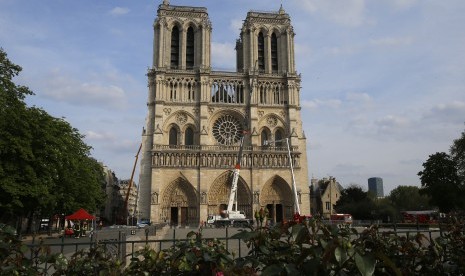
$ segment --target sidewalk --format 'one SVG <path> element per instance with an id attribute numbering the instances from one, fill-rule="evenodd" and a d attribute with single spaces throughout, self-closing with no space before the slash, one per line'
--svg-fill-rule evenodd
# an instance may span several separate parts
<path id="1" fill-rule="evenodd" d="M 48 233 L 38 233 L 34 235 L 32 234 L 25 234 L 21 236 L 21 241 L 24 242 L 32 242 L 33 240 L 36 242 L 37 242 L 41 239 L 49 239 L 61 237 L 61 234 L 57 232 L 53 232 L 49 235 Z"/>

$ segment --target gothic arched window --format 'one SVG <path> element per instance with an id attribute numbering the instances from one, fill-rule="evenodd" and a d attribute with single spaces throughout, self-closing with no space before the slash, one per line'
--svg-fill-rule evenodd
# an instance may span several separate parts
<path id="1" fill-rule="evenodd" d="M 175 26 L 172 28 L 171 37 L 171 68 L 178 68 L 179 64 L 179 30 L 177 26 Z"/>
<path id="2" fill-rule="evenodd" d="M 185 145 L 193 145 L 194 143 L 194 132 L 192 128 L 190 127 L 188 127 L 185 132 Z"/>
<path id="3" fill-rule="evenodd" d="M 271 37 L 271 68 L 273 72 L 277 72 L 278 70 L 278 50 L 277 37 L 275 33 L 273 33 Z"/>
<path id="4" fill-rule="evenodd" d="M 267 146 L 268 144 L 269 137 L 267 129 L 263 129 L 261 133 L 261 145 L 263 146 Z"/>
<path id="5" fill-rule="evenodd" d="M 192 69 L 194 66 L 194 41 L 194 32 L 192 27 L 189 27 L 187 31 L 186 42 L 186 69 Z"/>
<path id="6" fill-rule="evenodd" d="M 264 37 L 262 32 L 261 31 L 258 35 L 258 69 L 262 71 L 265 69 L 264 48 Z"/>
<path id="7" fill-rule="evenodd" d="M 178 145 L 178 133 L 177 128 L 173 126 L 171 128 L 169 132 L 169 144 L 170 146 L 174 146 Z"/>
<path id="8" fill-rule="evenodd" d="M 275 145 L 277 146 L 275 147 L 281 147 L 285 144 L 284 143 L 283 141 L 278 141 L 283 139 L 283 131 L 281 129 L 277 129 L 275 133 L 275 141 L 277 141 Z"/>

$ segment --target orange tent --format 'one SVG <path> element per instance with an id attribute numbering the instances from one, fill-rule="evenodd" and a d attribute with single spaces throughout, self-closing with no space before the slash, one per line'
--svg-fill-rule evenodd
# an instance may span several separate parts
<path id="1" fill-rule="evenodd" d="M 87 211 L 82 208 L 80 209 L 74 213 L 65 217 L 68 220 L 94 220 L 95 218 L 95 216 L 90 215 Z"/>

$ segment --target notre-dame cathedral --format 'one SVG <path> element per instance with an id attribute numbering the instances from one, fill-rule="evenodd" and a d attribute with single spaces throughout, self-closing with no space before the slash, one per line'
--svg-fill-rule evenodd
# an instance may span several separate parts
<path id="1" fill-rule="evenodd" d="M 167 222 L 177 225 L 195 224 L 206 220 L 208 215 L 217 214 L 227 207 L 234 169 L 243 136 L 243 148 L 237 192 L 237 209 L 244 211 L 248 218 L 252 218 L 256 209 L 267 208 L 272 221 L 279 222 L 293 218 L 296 200 L 302 214 L 310 215 L 310 203 L 306 148 L 306 140 L 302 127 L 300 99 L 301 79 L 295 68 L 294 33 L 290 18 L 282 7 L 276 12 L 249 11 L 247 15 L 236 43 L 236 72 L 215 71 L 211 66 L 211 33 L 212 27 L 206 7 L 172 6 L 165 0 L 158 8 L 154 25 L 153 66 L 148 72 L 148 112 L 142 137 L 140 184 L 138 209 L 140 217 L 156 223 Z M 296 185 L 294 189 L 289 152 L 291 157 Z"/>

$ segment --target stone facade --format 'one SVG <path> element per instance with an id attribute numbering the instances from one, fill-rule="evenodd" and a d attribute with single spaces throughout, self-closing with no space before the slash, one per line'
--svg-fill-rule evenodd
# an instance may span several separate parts
<path id="1" fill-rule="evenodd" d="M 105 182 L 105 195 L 106 195 L 104 207 L 100 210 L 99 217 L 107 223 L 110 224 L 115 224 L 117 220 L 118 212 L 120 209 L 119 204 L 121 203 L 119 194 L 119 190 L 118 185 L 119 181 L 114 172 L 105 165 L 101 164 L 104 172 Z"/>
<path id="2" fill-rule="evenodd" d="M 216 214 L 227 206 L 232 179 L 232 172 L 237 162 L 241 141 L 243 136 L 243 150 L 237 200 L 238 209 L 244 211 L 249 218 L 253 218 L 253 211 L 262 207 L 268 208 L 274 222 L 291 219 L 295 209 L 289 157 L 290 151 L 295 177 L 296 191 L 302 215 L 310 213 L 306 148 L 306 139 L 303 132 L 300 111 L 300 75 L 295 71 L 294 50 L 294 34 L 289 15 L 282 9 L 276 12 L 248 12 L 236 44 L 237 58 L 237 72 L 212 71 L 210 59 L 211 45 L 211 24 L 206 8 L 196 7 L 172 6 L 166 1 L 159 6 L 154 26 L 153 65 L 148 72 L 148 112 L 142 138 L 142 146 L 139 201 L 138 206 L 141 218 L 157 222 L 169 222 L 173 224 L 195 224 L 206 220 L 209 214 Z"/>
<path id="3" fill-rule="evenodd" d="M 331 215 L 337 213 L 334 207 L 339 199 L 340 199 L 342 190 L 343 190 L 342 186 L 338 183 L 334 177 L 330 177 L 328 178 L 324 178 L 320 180 L 312 178 L 311 183 L 310 192 L 311 198 L 311 213 L 326 219 L 330 219 Z"/>
<path id="4" fill-rule="evenodd" d="M 128 199 L 127 206 L 127 213 L 123 215 L 127 216 L 126 217 L 126 220 L 128 220 L 128 217 L 137 217 L 136 207 L 137 207 L 136 203 L 138 194 L 137 195 L 138 189 L 137 184 L 133 181 L 130 188 L 129 194 L 128 195 L 129 184 L 131 180 L 129 179 L 125 179 L 127 180 L 123 180 L 119 181 L 119 192 L 122 203 L 123 208 L 125 208 L 125 204 L 126 198 Z"/>

